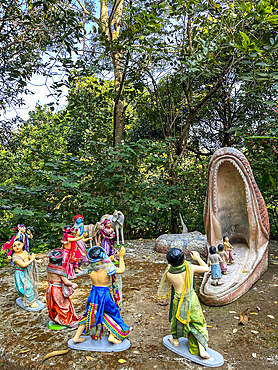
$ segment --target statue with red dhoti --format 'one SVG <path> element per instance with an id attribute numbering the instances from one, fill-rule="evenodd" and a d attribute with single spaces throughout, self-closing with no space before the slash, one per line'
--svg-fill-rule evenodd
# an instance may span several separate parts
<path id="1" fill-rule="evenodd" d="M 46 298 L 49 314 L 49 318 L 54 322 L 60 325 L 69 327 L 73 327 L 77 326 L 81 316 L 76 314 L 76 313 L 70 298 L 69 298 L 73 293 L 74 289 L 78 288 L 78 285 L 68 280 L 66 270 L 62 266 L 63 253 L 61 249 L 53 249 L 48 255 L 49 259 L 49 263 L 47 267 L 48 283 L 48 287 L 46 293 Z"/>

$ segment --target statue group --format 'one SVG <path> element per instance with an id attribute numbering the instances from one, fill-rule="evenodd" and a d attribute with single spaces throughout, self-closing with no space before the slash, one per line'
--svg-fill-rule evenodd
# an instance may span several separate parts
<path id="1" fill-rule="evenodd" d="M 163 236 L 158 247 L 167 253 L 166 257 L 168 265 L 162 277 L 158 291 L 158 299 L 171 298 L 170 313 L 170 334 L 163 338 L 163 344 L 172 351 L 204 366 L 217 367 L 224 363 L 223 356 L 208 347 L 208 334 L 205 318 L 194 285 L 194 273 L 204 274 L 199 293 L 200 298 L 206 305 L 219 306 L 233 302 L 248 290 L 267 269 L 269 226 L 267 211 L 263 198 L 254 179 L 249 163 L 242 153 L 232 148 L 221 148 L 213 155 L 209 166 L 208 179 L 208 188 L 204 211 L 204 220 L 206 232 L 205 239 L 200 232 L 188 233 L 186 229 L 182 235 L 168 235 L 168 239 Z M 117 252 L 115 246 L 115 238 L 119 246 L 120 233 L 124 245 L 123 228 L 124 216 L 120 211 L 116 211 L 111 215 L 104 215 L 96 225 L 84 225 L 84 217 L 79 214 L 73 217 L 73 225 L 63 227 L 62 246 L 48 253 L 49 263 L 47 267 L 48 287 L 46 293 L 46 299 L 50 320 L 49 329 L 77 328 L 76 333 L 68 343 L 69 348 L 81 350 L 102 351 L 125 351 L 130 345 L 129 339 L 130 329 L 121 316 L 121 295 L 119 277 L 125 270 L 124 256 L 125 252 L 124 246 Z M 38 282 L 37 265 L 42 261 L 29 254 L 29 240 L 33 237 L 31 232 L 21 223 L 15 229 L 16 235 L 2 247 L 8 252 L 8 257 L 15 268 L 15 284 L 18 295 L 17 304 L 29 311 L 41 310 L 44 306 L 38 299 Z M 78 276 L 88 273 L 92 286 L 83 315 L 77 315 L 70 298 L 78 285 L 72 281 Z M 206 264 L 198 252 L 191 248 L 197 244 L 201 254 L 209 257 Z M 108 337 L 103 337 L 103 327 L 107 328 L 109 333 Z M 185 260 L 185 255 L 190 255 L 195 264 Z M 86 241 L 90 241 L 90 249 L 86 248 Z M 97 246 L 91 245 L 94 237 Z M 88 335 L 93 330 L 93 335 Z M 176 243 L 175 247 L 170 243 Z"/>
<path id="2" fill-rule="evenodd" d="M 73 218 L 73 226 L 64 226 L 61 248 L 56 248 L 48 253 L 49 262 L 46 269 L 48 284 L 46 292 L 46 301 L 50 320 L 48 325 L 49 329 L 58 330 L 69 328 L 77 328 L 74 336 L 68 343 L 68 347 L 79 350 L 100 351 L 122 351 L 128 349 L 130 345 L 129 339 L 130 329 L 121 316 L 121 292 L 118 283 L 119 276 L 125 272 L 125 264 L 124 260 L 125 248 L 123 247 L 117 252 L 115 246 L 115 232 L 108 217 L 100 223 L 101 227 L 96 246 L 88 248 L 85 243 L 92 240 L 84 231 L 84 217 L 79 214 Z M 206 323 L 194 286 L 194 273 L 203 273 L 209 270 L 208 266 L 201 258 L 198 252 L 192 252 L 191 256 L 199 265 L 194 265 L 184 260 L 184 253 L 175 247 L 168 251 L 166 258 L 169 264 L 163 276 L 159 287 L 158 298 L 165 298 L 169 296 L 169 286 L 172 285 L 171 299 L 173 308 L 170 313 L 171 323 L 171 336 L 164 338 L 163 342 L 169 349 L 204 365 L 212 358 L 223 359 L 218 353 L 208 348 L 208 333 L 206 327 Z M 27 250 L 26 246 L 31 234 L 24 225 L 21 229 L 4 247 L 8 252 L 8 257 L 15 268 L 15 285 L 19 296 L 22 301 L 19 306 L 29 311 L 41 310 L 44 305 L 39 301 L 37 288 L 38 282 L 37 264 L 43 262 Z M 72 280 L 84 273 L 89 275 L 92 286 L 83 315 L 77 315 L 70 297 L 79 286 Z M 108 330 L 108 336 L 103 336 L 104 327 Z M 188 342 L 184 343 L 185 336 L 189 337 Z"/>

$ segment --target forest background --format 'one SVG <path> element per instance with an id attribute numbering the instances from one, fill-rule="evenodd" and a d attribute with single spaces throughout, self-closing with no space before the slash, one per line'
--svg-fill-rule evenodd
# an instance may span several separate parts
<path id="1" fill-rule="evenodd" d="M 230 146 L 241 150 L 249 160 L 253 173 L 266 202 L 270 220 L 272 238 L 278 238 L 278 150 L 277 146 L 278 36 L 278 21 L 277 2 L 273 0 L 234 1 L 190 0 L 158 1 L 116 0 L 112 1 L 54 0 L 37 1 L 27 0 L 2 0 L 0 26 L 1 91 L 0 108 L 4 110 L 23 106 L 31 93 L 27 84 L 35 73 L 50 79 L 55 74 L 61 77 L 52 86 L 57 102 L 44 106 L 37 105 L 26 122 L 18 118 L 1 121 L 0 180 L 0 239 L 4 244 L 13 233 L 13 226 L 22 223 L 30 227 L 35 236 L 32 247 L 35 252 L 48 250 L 59 246 L 63 226 L 72 223 L 72 217 L 78 213 L 83 214 L 86 224 L 98 222 L 103 214 L 121 210 L 125 216 L 125 238 L 154 238 L 164 233 L 180 233 L 179 216 L 181 212 L 189 231 L 198 230 L 204 233 L 203 210 L 206 192 L 208 163 L 214 151 L 223 146 Z M 68 88 L 67 105 L 57 110 L 64 85 Z M 6 264 L 2 255 L 0 265 Z"/>

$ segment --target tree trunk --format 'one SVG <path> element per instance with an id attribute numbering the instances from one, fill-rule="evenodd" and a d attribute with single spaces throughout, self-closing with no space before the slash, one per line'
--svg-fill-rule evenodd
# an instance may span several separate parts
<path id="1" fill-rule="evenodd" d="M 117 101 L 119 102 L 115 102 L 114 111 L 114 123 L 113 142 L 113 146 L 119 146 L 122 142 L 124 139 L 123 134 L 125 125 L 124 122 L 124 108 L 125 102 L 122 100 Z"/>
<path id="2" fill-rule="evenodd" d="M 116 146 L 120 145 L 124 139 L 123 134 L 125 125 L 124 120 L 124 110 L 125 102 L 121 98 L 125 76 L 123 72 L 123 68 L 122 57 L 121 53 L 115 52 L 111 49 L 110 54 L 113 66 L 114 74 L 114 79 L 115 91 L 118 93 L 115 102 L 113 119 L 114 117 L 113 145 Z M 122 15 L 123 9 L 123 0 L 114 0 L 109 16 L 108 15 L 107 0 L 100 0 L 101 4 L 101 17 L 102 29 L 107 36 L 110 43 L 110 47 L 112 47 L 112 42 L 118 38 L 120 30 L 120 23 Z"/>
<path id="3" fill-rule="evenodd" d="M 177 234 L 179 233 L 178 229 L 178 225 L 177 221 L 179 214 L 178 210 L 175 208 L 171 208 L 171 233 L 173 234 Z"/>

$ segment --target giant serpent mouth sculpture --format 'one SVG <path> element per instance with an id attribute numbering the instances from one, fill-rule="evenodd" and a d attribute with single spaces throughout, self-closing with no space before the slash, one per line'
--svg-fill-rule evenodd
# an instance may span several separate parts
<path id="1" fill-rule="evenodd" d="M 215 306 L 225 305 L 234 301 L 248 291 L 251 287 L 267 269 L 268 262 L 269 221 L 265 203 L 253 176 L 251 168 L 245 156 L 238 149 L 228 148 L 222 148 L 215 152 L 210 162 L 208 176 L 208 185 L 206 201 L 204 209 L 204 220 L 207 237 L 207 247 L 223 244 L 223 235 L 228 236 L 233 247 L 232 253 L 235 263 L 228 265 L 227 274 L 222 276 L 221 282 L 224 285 L 213 286 L 209 273 L 205 273 L 200 289 L 200 298 L 205 304 Z"/>

